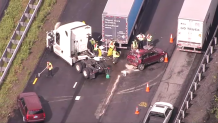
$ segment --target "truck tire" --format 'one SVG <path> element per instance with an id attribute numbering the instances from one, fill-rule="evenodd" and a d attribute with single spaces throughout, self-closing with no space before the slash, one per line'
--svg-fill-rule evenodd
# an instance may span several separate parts
<path id="1" fill-rule="evenodd" d="M 75 65 L 76 71 L 78 71 L 80 74 L 83 70 L 83 64 L 81 62 L 77 62 Z"/>
<path id="2" fill-rule="evenodd" d="M 140 64 L 139 66 L 138 64 L 138 68 L 140 71 L 144 70 L 145 66 L 144 64 Z"/>
<path id="3" fill-rule="evenodd" d="M 83 72 L 83 76 L 87 79 L 91 78 L 90 77 L 90 72 L 89 68 L 84 68 L 82 74 Z"/>

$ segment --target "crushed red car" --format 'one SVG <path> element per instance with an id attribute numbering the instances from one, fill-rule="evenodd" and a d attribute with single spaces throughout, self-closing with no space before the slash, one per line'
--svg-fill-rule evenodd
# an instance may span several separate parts
<path id="1" fill-rule="evenodd" d="M 23 121 L 26 122 L 41 122 L 45 120 L 45 114 L 41 104 L 40 100 L 38 96 L 35 92 L 29 92 L 25 93 L 21 93 L 17 98 L 17 104 L 23 118 Z"/>
<path id="2" fill-rule="evenodd" d="M 136 67 L 140 70 L 144 70 L 145 66 L 151 64 L 151 63 L 160 62 L 164 62 L 164 59 L 165 53 L 162 49 L 156 48 L 153 48 L 149 49 L 143 49 L 131 50 L 127 56 L 127 59 L 128 63 Z"/>

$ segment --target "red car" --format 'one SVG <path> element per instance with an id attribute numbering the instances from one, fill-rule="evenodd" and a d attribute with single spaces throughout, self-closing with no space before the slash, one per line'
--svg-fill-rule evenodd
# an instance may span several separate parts
<path id="1" fill-rule="evenodd" d="M 128 63 L 132 65 L 137 67 L 140 71 L 144 70 L 145 66 L 146 65 L 157 62 L 164 62 L 164 60 L 165 52 L 161 49 L 157 48 L 154 48 L 150 49 L 146 49 L 134 50 L 130 51 L 128 55 L 127 54 L 127 59 Z"/>
<path id="2" fill-rule="evenodd" d="M 22 115 L 24 123 L 25 122 L 41 122 L 45 120 L 45 114 L 41 104 L 40 100 L 38 96 L 35 92 L 29 92 L 27 93 L 21 93 L 17 98 L 17 104 L 20 111 Z"/>

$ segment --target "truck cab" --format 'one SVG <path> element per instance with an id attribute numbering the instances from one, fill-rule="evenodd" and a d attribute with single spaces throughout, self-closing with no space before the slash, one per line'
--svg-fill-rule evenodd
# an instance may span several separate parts
<path id="1" fill-rule="evenodd" d="M 47 36 L 46 47 L 62 58 L 66 61 L 71 65 L 72 65 L 76 62 L 81 59 L 84 59 L 84 57 L 90 57 L 85 54 L 82 54 L 88 50 L 87 46 L 88 42 L 88 35 L 91 35 L 92 31 L 90 26 L 82 22 L 76 21 L 77 22 L 67 23 L 69 24 L 60 25 L 60 23 L 58 23 L 55 25 L 55 29 L 49 32 L 47 32 Z"/>

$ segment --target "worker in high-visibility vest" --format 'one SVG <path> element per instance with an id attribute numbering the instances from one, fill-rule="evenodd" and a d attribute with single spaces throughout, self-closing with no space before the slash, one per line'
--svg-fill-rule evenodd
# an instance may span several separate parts
<path id="1" fill-rule="evenodd" d="M 145 39 L 145 35 L 141 33 L 136 36 L 139 41 L 139 47 L 138 45 L 139 49 L 143 49 L 143 43 Z"/>
<path id="2" fill-rule="evenodd" d="M 120 58 L 120 53 L 116 51 L 116 47 L 113 51 L 113 64 L 116 64 L 118 60 L 119 56 Z"/>
<path id="3" fill-rule="evenodd" d="M 147 39 L 147 45 L 150 46 L 152 41 L 152 36 L 149 34 L 148 33 L 146 37 Z"/>
<path id="4" fill-rule="evenodd" d="M 47 62 L 47 66 L 48 72 L 47 77 L 52 76 L 53 76 L 52 69 L 53 71 L 53 67 L 51 63 L 52 62 Z"/>
<path id="5" fill-rule="evenodd" d="M 96 42 L 92 37 L 89 41 L 90 41 L 91 45 L 91 50 L 93 53 L 94 46 Z"/>
<path id="6" fill-rule="evenodd" d="M 97 57 L 98 55 L 98 42 L 96 42 L 94 46 L 94 53 Z"/>
<path id="7" fill-rule="evenodd" d="M 134 49 L 138 49 L 138 45 L 137 40 L 133 40 L 132 43 L 131 48 Z"/>
<path id="8" fill-rule="evenodd" d="M 115 41 L 113 41 L 111 40 L 109 44 L 109 48 L 110 48 L 114 49 L 115 47 Z"/>

